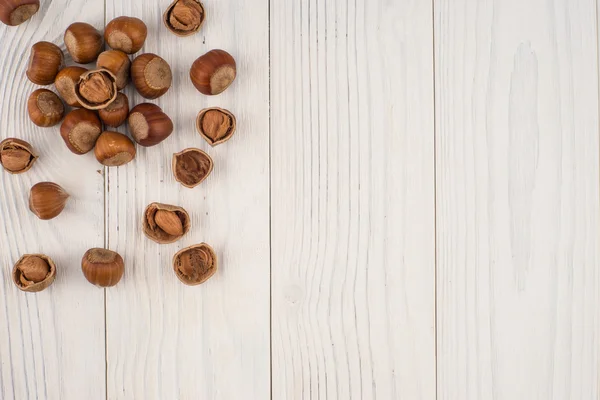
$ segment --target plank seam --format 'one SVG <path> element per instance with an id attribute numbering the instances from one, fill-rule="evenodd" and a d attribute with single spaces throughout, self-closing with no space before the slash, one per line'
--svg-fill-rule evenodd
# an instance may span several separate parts
<path id="1" fill-rule="evenodd" d="M 438 245 L 437 224 L 438 220 L 437 215 L 437 200 L 438 196 L 437 189 L 437 175 L 438 171 L 437 166 L 437 102 L 436 79 L 437 68 L 436 55 L 436 21 L 435 16 L 436 4 L 436 0 L 432 0 L 431 7 L 432 35 L 432 64 L 433 114 L 433 193 L 434 236 L 434 344 L 435 396 L 436 400 L 439 398 L 438 369 L 438 353 L 439 349 L 438 344 L 438 274 Z"/>

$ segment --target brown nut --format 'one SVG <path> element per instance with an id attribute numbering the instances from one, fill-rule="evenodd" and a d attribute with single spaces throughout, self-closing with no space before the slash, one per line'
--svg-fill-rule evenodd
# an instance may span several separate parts
<path id="1" fill-rule="evenodd" d="M 12 278 L 15 285 L 21 290 L 25 292 L 39 292 L 47 288 L 54 282 L 56 275 L 56 265 L 50 257 L 42 254 L 28 254 L 21 257 L 14 266 L 12 273 Z"/>
<path id="2" fill-rule="evenodd" d="M 55 82 L 55 86 L 59 94 L 68 105 L 72 107 L 82 107 L 82 106 L 77 99 L 75 91 L 75 87 L 79 80 L 82 74 L 88 71 L 86 68 L 75 66 L 70 66 L 61 70 L 56 77 Z"/>
<path id="3" fill-rule="evenodd" d="M 82 271 L 86 279 L 91 283 L 99 287 L 111 287 L 116 285 L 121 279 L 124 273 L 124 262 L 122 257 L 116 252 L 105 249 L 98 248 L 94 248 L 87 251 L 82 258 Z"/>
<path id="4" fill-rule="evenodd" d="M 62 50 L 53 43 L 43 41 L 37 43 L 32 46 L 26 74 L 29 80 L 34 83 L 40 85 L 49 85 L 53 83 L 58 73 L 64 66 L 64 56 Z"/>
<path id="5" fill-rule="evenodd" d="M 50 127 L 59 123 L 62 119 L 64 115 L 65 109 L 64 105 L 59 97 L 52 91 L 45 89 L 38 89 L 29 96 L 27 105 L 29 117 L 34 124 L 41 127 Z"/>
<path id="6" fill-rule="evenodd" d="M 236 77 L 236 63 L 234 59 L 230 54 L 223 50 L 212 50 L 197 59 L 193 64 L 190 70 L 190 76 L 193 83 L 197 90 L 206 95 L 216 95 L 221 93 L 230 86 Z"/>
<path id="7" fill-rule="evenodd" d="M 171 120 L 162 110 L 159 106 L 149 103 L 142 103 L 133 108 L 130 113 L 128 120 L 130 132 L 136 142 L 141 145 L 147 147 L 154 146 L 169 137 L 173 130 L 173 124 Z"/>
<path id="8" fill-rule="evenodd" d="M 160 244 L 172 243 L 178 240 L 186 234 L 190 228 L 190 218 L 187 212 L 181 207 L 158 203 L 152 203 L 145 208 L 143 223 L 143 231 L 148 238 Z"/>
<path id="9" fill-rule="evenodd" d="M 107 107 L 103 109 L 99 110 L 99 114 L 100 118 L 104 124 L 110 127 L 118 127 L 126 121 L 129 114 L 129 103 L 128 99 L 126 95 L 122 93 L 118 93 L 116 100 Z"/>
<path id="10" fill-rule="evenodd" d="M 202 243 L 181 250 L 174 255 L 173 262 L 173 266 L 175 273 L 181 282 L 187 285 L 193 286 L 201 284 L 205 282 L 215 274 L 217 270 L 217 256 L 213 249 L 206 243 Z"/>
<path id="11" fill-rule="evenodd" d="M 131 68 L 131 74 L 134 85 L 139 93 L 146 99 L 155 99 L 166 93 L 170 88 L 172 81 L 172 72 L 168 63 L 160 57 L 151 53 L 147 53 L 141 55 L 134 59 Z"/>
<path id="12" fill-rule="evenodd" d="M 81 75 L 80 79 L 75 88 L 76 99 L 84 108 L 92 110 L 97 110 L 105 108 L 115 100 L 118 92 L 116 82 L 116 77 L 109 71 L 105 69 L 99 69 L 86 72 Z"/>
<path id="13" fill-rule="evenodd" d="M 78 63 L 83 64 L 91 63 L 97 59 L 99 54 L 102 52 L 104 44 L 102 34 L 93 26 L 87 23 L 77 22 L 70 25 L 65 32 L 64 39 L 65 44 L 68 51 L 71 55 L 73 60 Z"/>
<path id="14" fill-rule="evenodd" d="M 197 130 L 202 137 L 213 147 L 230 139 L 235 132 L 236 128 L 236 118 L 230 111 L 219 108 L 206 108 L 208 109 L 201 110 L 197 117 L 196 124 Z"/>
<path id="15" fill-rule="evenodd" d="M 95 152 L 96 159 L 102 164 L 109 167 L 125 165 L 134 159 L 136 154 L 136 148 L 132 141 L 126 136 L 118 132 L 106 131 L 101 134 L 96 143 Z"/>
<path id="16" fill-rule="evenodd" d="M 87 153 L 93 149 L 102 131 L 102 125 L 98 117 L 95 112 L 85 109 L 76 109 L 67 114 L 61 126 L 60 130 L 61 136 L 71 152 L 81 155 Z"/>
<path id="17" fill-rule="evenodd" d="M 105 69 L 111 71 L 116 78 L 117 86 L 118 90 L 121 90 L 125 88 L 129 82 L 129 78 L 131 62 L 126 54 L 119 50 L 110 50 L 102 52 L 98 57 L 97 62 L 97 69 Z"/>
<path id="18" fill-rule="evenodd" d="M 199 31 L 205 19 L 206 14 L 202 3 L 198 0 L 175 0 L 167 9 L 163 16 L 163 20 L 167 28 L 177 36 L 189 36 Z"/>
<path id="19" fill-rule="evenodd" d="M 6 171 L 12 174 L 20 174 L 29 170 L 38 158 L 32 147 L 28 142 L 14 138 L 8 138 L 0 142 L 0 163 Z"/>
<path id="20" fill-rule="evenodd" d="M 38 11 L 40 5 L 39 0 L 0 0 L 0 21 L 9 26 L 16 26 L 26 21 Z"/>
<path id="21" fill-rule="evenodd" d="M 132 54 L 138 52 L 143 46 L 147 36 L 147 28 L 144 22 L 137 18 L 133 17 L 121 16 L 110 21 L 106 26 L 104 35 L 106 43 L 113 49 L 122 51 L 128 54 Z"/>
<path id="22" fill-rule="evenodd" d="M 40 182 L 31 188 L 29 200 L 29 208 L 40 220 L 49 220 L 58 216 L 64 209 L 69 196 L 60 185 L 50 182 Z"/>
<path id="23" fill-rule="evenodd" d="M 213 169 L 214 163 L 210 156 L 202 150 L 195 148 L 189 148 L 173 155 L 172 166 L 174 176 L 176 180 L 186 187 L 192 188 L 198 185 L 207 178 Z"/>

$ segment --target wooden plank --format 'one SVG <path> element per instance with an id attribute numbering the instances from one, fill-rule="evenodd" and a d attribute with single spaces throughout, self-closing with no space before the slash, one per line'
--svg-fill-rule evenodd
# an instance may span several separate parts
<path id="1" fill-rule="evenodd" d="M 104 240 L 104 183 L 102 175 L 96 172 L 101 168 L 92 155 L 75 156 L 66 147 L 59 135 L 59 127 L 39 128 L 28 119 L 26 103 L 28 96 L 38 87 L 27 80 L 25 73 L 31 45 L 42 40 L 56 43 L 66 52 L 62 37 L 68 25 L 79 19 L 101 28 L 104 21 L 104 2 L 88 0 L 78 2 L 55 0 L 43 3 L 40 11 L 28 22 L 18 27 L 0 26 L 0 104 L 1 138 L 16 137 L 29 141 L 39 152 L 40 158 L 32 170 L 22 175 L 12 176 L 0 170 L 0 216 L 2 223 L 0 234 L 0 399 L 105 399 L 105 358 L 104 293 L 89 284 L 82 275 L 80 265 L 82 255 L 89 247 L 102 247 Z M 45 253 L 57 262 L 57 279 L 51 287 L 38 294 L 23 293 L 14 286 L 11 279 L 12 266 L 23 253 Z M 41 181 L 53 181 L 64 187 L 71 195 L 65 211 L 53 221 L 40 221 L 28 209 L 28 194 L 32 185 Z"/>
<path id="2" fill-rule="evenodd" d="M 334 399 L 435 399 L 434 278 L 434 210 L 433 37 L 431 2 L 367 0 L 348 1 L 271 1 L 272 133 L 272 295 L 273 399 L 327 398 Z"/>
<path id="3" fill-rule="evenodd" d="M 505 0 L 499 1 L 435 0 L 437 162 L 438 399 L 597 399 L 600 395 L 598 378 L 600 362 L 600 275 L 598 271 L 599 216 L 598 91 L 596 5 L 593 0 Z"/>
<path id="4" fill-rule="evenodd" d="M 153 52 L 168 60 L 174 72 L 173 86 L 167 94 L 156 101 L 174 121 L 175 131 L 168 140 L 152 148 L 138 147 L 138 156 L 133 164 L 108 171 L 108 211 L 109 247 L 121 253 L 126 261 L 126 272 L 121 284 L 107 292 L 108 397 L 112 399 L 267 399 L 270 393 L 269 245 L 268 0 L 233 0 L 204 2 L 208 17 L 200 33 L 192 37 L 180 38 L 167 31 L 160 16 L 170 1 L 155 2 L 107 0 L 107 21 L 117 16 L 128 15 L 139 17 L 148 24 L 149 34 L 143 52 Z M 189 79 L 189 67 L 198 56 L 213 48 L 226 49 L 237 59 L 238 78 L 231 88 L 220 96 L 208 97 L 196 92 Z M 173 245 L 158 245 L 142 236 L 141 221 L 144 208 L 153 201 L 181 205 L 191 213 L 193 229 L 185 238 Z M 172 269 L 172 257 L 180 249 L 204 241 L 214 246 L 220 261 L 220 271 L 200 287 L 185 287 L 176 277 Z M 215 169 L 207 181 L 193 190 L 184 188 L 174 181 L 171 170 L 171 155 L 187 147 L 198 147 L 208 152 L 215 161 Z M 199 110 L 209 106 L 219 106 L 234 111 L 238 121 L 237 134 L 228 142 L 212 149 L 195 131 L 195 118 Z M 130 91 L 133 105 L 144 100 Z"/>

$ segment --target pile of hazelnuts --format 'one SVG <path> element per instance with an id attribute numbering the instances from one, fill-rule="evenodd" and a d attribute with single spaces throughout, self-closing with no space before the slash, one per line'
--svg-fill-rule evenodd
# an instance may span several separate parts
<path id="1" fill-rule="evenodd" d="M 131 81 L 140 95 L 147 99 L 157 99 L 171 89 L 172 73 L 169 64 L 157 54 L 148 53 L 139 55 L 131 61 L 129 56 L 141 50 L 147 37 L 147 26 L 138 18 L 123 16 L 109 22 L 103 34 L 90 24 L 77 22 L 70 25 L 64 35 L 64 44 L 74 62 L 80 64 L 96 63 L 91 71 L 81 66 L 65 66 L 65 57 L 59 46 L 49 42 L 38 42 L 32 46 L 26 76 L 32 83 L 44 86 L 54 84 L 57 93 L 45 88 L 36 89 L 28 98 L 27 108 L 31 121 L 41 127 L 52 127 L 60 124 L 60 134 L 67 148 L 74 154 L 81 155 L 93 151 L 98 162 L 107 167 L 123 166 L 135 159 L 137 145 L 148 147 L 155 146 L 169 137 L 173 131 L 173 122 L 158 105 L 150 103 L 138 104 L 130 110 L 129 99 L 121 92 Z M 236 64 L 234 58 L 224 50 L 212 50 L 198 58 L 190 68 L 190 77 L 197 90 L 206 95 L 216 95 L 228 88 L 236 78 Z M 147 237 L 160 244 L 176 242 L 190 230 L 190 216 L 182 207 L 152 202 L 144 211 L 143 230 Z M 204 242 L 181 250 L 172 258 L 175 275 L 186 285 L 197 285 L 206 281 L 217 271 L 217 258 L 213 249 Z M 12 275 L 14 284 L 23 291 L 38 292 L 48 287 L 56 277 L 56 265 L 50 257 L 42 254 L 26 254 L 15 264 Z M 115 286 L 124 274 L 124 260 L 118 253 L 105 249 L 95 248 L 87 251 L 82 260 L 82 272 L 89 282 L 101 287 Z M 198 148 L 187 148 L 173 155 L 172 166 L 174 178 L 185 187 L 192 188 L 200 184 L 212 172 L 214 163 L 208 154 Z M 180 37 L 198 33 L 207 15 L 200 0 L 175 0 L 164 13 L 163 20 L 169 30 Z M 212 147 L 232 138 L 236 128 L 236 117 L 226 109 L 208 108 L 199 112 L 195 122 L 199 133 Z M 40 182 L 31 188 L 28 207 L 41 220 L 56 218 L 64 209 L 69 197 L 63 188 L 52 182 Z M 30 170 L 38 158 L 33 146 L 21 139 L 9 138 L 0 142 L 0 164 L 9 174 L 20 174 Z M 39 8 L 38 0 L 0 0 L 0 20 L 9 25 L 17 25 L 29 19 Z M 127 122 L 130 137 L 108 129 L 119 127 Z M 105 43 L 112 49 L 105 50 Z"/>

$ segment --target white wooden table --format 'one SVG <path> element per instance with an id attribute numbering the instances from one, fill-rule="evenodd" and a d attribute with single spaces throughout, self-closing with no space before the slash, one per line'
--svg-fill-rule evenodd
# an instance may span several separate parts
<path id="1" fill-rule="evenodd" d="M 171 0 L 42 0 L 42 10 L 29 22 L 15 28 L 0 27 L 0 138 L 17 136 L 31 142 L 42 155 L 37 165 L 23 176 L 0 175 L 0 399 L 283 399 L 598 400 L 600 396 L 600 220 L 597 3 L 585 0 L 204 0 L 209 18 L 199 35 L 179 39 L 164 28 L 160 16 Z M 174 119 L 176 132 L 157 147 L 140 149 L 135 163 L 116 169 L 102 169 L 91 154 L 79 157 L 67 151 L 56 128 L 39 129 L 28 120 L 25 100 L 36 87 L 24 77 L 30 45 L 44 39 L 64 47 L 62 37 L 66 26 L 79 19 L 101 28 L 115 16 L 131 15 L 144 19 L 150 30 L 143 52 L 156 52 L 170 63 L 174 73 L 174 87 L 156 102 Z M 198 94 L 187 73 L 194 58 L 213 48 L 225 48 L 238 60 L 238 79 L 228 91 L 214 98 Z M 142 236 L 142 209 L 152 200 L 181 205 L 191 212 L 193 229 L 182 241 L 160 246 Z M 184 287 L 172 273 L 171 258 L 178 249 L 203 241 L 212 244 L 221 260 L 219 273 L 200 287 Z M 10 270 L 21 254 L 42 251 L 55 259 L 60 270 L 54 286 L 39 294 L 23 294 L 11 283 Z M 124 255 L 126 274 L 117 287 L 101 291 L 87 283 L 80 270 L 80 258 L 88 248 L 105 246 Z M 171 175 L 170 155 L 187 147 L 202 147 L 217 163 L 210 178 L 194 190 L 182 188 Z M 230 109 L 238 117 L 238 131 L 231 141 L 211 149 L 194 130 L 195 113 L 210 105 Z M 35 183 L 48 180 L 61 184 L 73 196 L 64 213 L 50 222 L 40 222 L 27 209 L 28 189 Z M 133 104 L 143 99 L 128 89 Z"/>

